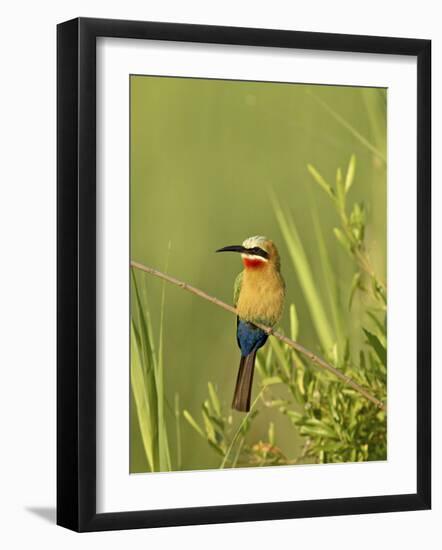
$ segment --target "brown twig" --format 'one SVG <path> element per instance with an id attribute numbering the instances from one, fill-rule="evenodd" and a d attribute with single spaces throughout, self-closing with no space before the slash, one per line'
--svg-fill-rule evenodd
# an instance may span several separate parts
<path id="1" fill-rule="evenodd" d="M 280 333 L 275 331 L 270 327 L 257 323 L 254 324 L 268 334 L 273 336 L 299 352 L 308 358 L 314 364 L 330 372 L 346 384 L 372 402 L 381 409 L 385 410 L 384 404 L 351 378 L 338 369 L 334 367 L 302 345 Z M 195 287 L 162 272 L 135 261 L 131 261 L 131 267 L 135 268 L 160 278 L 200 297 L 236 315 L 237 313 L 235 308 Z"/>

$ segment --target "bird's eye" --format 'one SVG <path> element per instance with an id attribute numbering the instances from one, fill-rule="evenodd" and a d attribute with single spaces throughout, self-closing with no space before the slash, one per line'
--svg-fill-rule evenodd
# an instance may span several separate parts
<path id="1" fill-rule="evenodd" d="M 268 258 L 269 255 L 268 254 L 266 251 L 259 247 L 252 247 L 247 250 L 249 254 L 251 254 L 261 256 L 265 258 Z"/>

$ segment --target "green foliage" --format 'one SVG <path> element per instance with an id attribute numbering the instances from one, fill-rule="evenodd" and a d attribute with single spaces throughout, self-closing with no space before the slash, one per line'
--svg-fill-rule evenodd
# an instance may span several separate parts
<path id="1" fill-rule="evenodd" d="M 201 413 L 202 419 L 201 425 L 193 418 L 189 411 L 184 410 L 183 415 L 190 425 L 213 449 L 221 458 L 221 463 L 223 466 L 228 463 L 233 467 L 238 463 L 239 455 L 246 435 L 251 425 L 251 421 L 256 415 L 258 411 L 253 411 L 245 417 L 240 427 L 235 434 L 233 424 L 233 418 L 231 413 L 226 411 L 222 408 L 220 399 L 213 384 L 209 381 L 208 386 L 209 396 L 202 405 Z M 240 445 L 238 451 L 233 458 L 231 455 L 233 445 L 238 438 Z"/>
<path id="2" fill-rule="evenodd" d="M 159 349 L 158 354 L 155 350 L 153 332 L 144 285 L 141 293 L 134 271 L 132 270 L 133 303 L 132 308 L 131 331 L 131 388 L 140 432 L 147 463 L 150 471 L 168 471 L 172 470 L 165 414 L 163 373 L 164 369 L 163 360 L 163 338 L 162 334 L 163 312 L 161 316 L 160 328 Z M 163 286 L 162 313 L 164 310 L 164 288 Z"/>
<path id="3" fill-rule="evenodd" d="M 340 227 L 333 227 L 334 235 L 347 254 L 353 259 L 358 270 L 355 275 L 351 286 L 349 304 L 351 308 L 354 293 L 357 289 L 364 290 L 369 289 L 375 300 L 380 302 L 379 306 L 386 310 L 386 290 L 385 285 L 374 272 L 365 244 L 365 235 L 366 223 L 365 206 L 363 202 L 353 204 L 349 213 L 347 207 L 347 195 L 352 186 L 355 177 L 356 157 L 352 155 L 349 162 L 344 183 L 339 168 L 337 172 L 335 190 L 313 166 L 309 165 L 308 169 L 314 180 L 321 188 L 326 190 L 339 216 Z"/>
<path id="4" fill-rule="evenodd" d="M 350 285 L 348 304 L 351 308 L 356 291 L 364 293 L 363 309 L 349 324 L 358 323 L 367 341 L 361 345 L 357 339 L 351 339 L 350 330 L 344 330 L 343 305 L 337 288 L 339 281 L 330 264 L 318 221 L 314 219 L 318 244 L 318 252 L 325 276 L 335 329 L 334 346 L 323 349 L 328 360 L 343 372 L 368 390 L 382 402 L 386 402 L 386 325 L 385 321 L 386 289 L 373 270 L 365 243 L 366 223 L 364 203 L 355 203 L 348 209 L 348 194 L 354 183 L 356 172 L 356 157 L 352 154 L 344 178 L 339 168 L 336 173 L 335 186 L 330 185 L 315 167 L 309 165 L 308 170 L 314 180 L 330 199 L 338 215 L 340 225 L 332 230 L 345 252 L 352 260 L 356 270 Z M 264 372 L 265 376 L 279 376 L 293 398 L 279 407 L 280 412 L 288 416 L 293 424 L 306 439 L 302 455 L 299 460 L 312 459 L 316 462 L 333 462 L 379 460 L 386 458 L 386 413 L 339 380 L 331 379 L 330 375 L 307 364 L 288 349 L 277 354 L 276 370 Z M 374 332 L 363 326 L 366 318 L 370 319 L 375 327 Z M 286 239 L 292 238 L 281 228 Z M 311 307 L 311 314 L 316 316 L 316 309 Z"/>
<path id="5" fill-rule="evenodd" d="M 231 411 L 225 411 L 212 383 L 208 382 L 209 398 L 203 403 L 201 411 L 202 422 L 198 423 L 187 410 L 183 411 L 183 416 L 200 437 L 206 441 L 221 458 L 220 468 L 228 467 L 232 468 L 237 467 L 276 465 L 287 464 L 288 460 L 275 443 L 275 424 L 270 422 L 266 441 L 259 440 L 257 443 L 246 444 L 246 438 L 259 411 L 256 407 L 258 401 L 262 399 L 263 390 L 267 385 L 280 382 L 279 378 L 273 382 L 269 380 L 263 381 L 262 387 L 248 413 L 243 416 L 235 429 L 234 418 Z"/>
<path id="6" fill-rule="evenodd" d="M 250 411 L 235 430 L 232 415 L 224 412 L 213 386 L 209 382 L 209 399 L 204 403 L 201 411 L 203 422 L 199 425 L 187 410 L 184 417 L 197 432 L 221 457 L 221 467 L 278 465 L 300 463 L 322 463 L 379 460 L 385 460 L 387 455 L 387 441 L 386 412 L 331 374 L 310 364 L 295 351 L 275 338 L 270 338 L 270 344 L 258 354 L 257 369 L 260 376 L 258 393 Z M 330 185 L 315 167 L 307 166 L 313 179 L 328 196 L 337 213 L 339 225 L 333 228 L 333 232 L 342 248 L 353 263 L 355 271 L 349 285 L 347 298 L 341 298 L 338 275 L 330 261 L 319 221 L 313 213 L 313 222 L 327 295 L 321 295 L 295 222 L 273 196 L 274 211 L 290 255 L 293 267 L 304 293 L 323 353 L 329 362 L 363 387 L 382 402 L 386 402 L 387 365 L 386 288 L 373 270 L 365 243 L 366 220 L 364 203 L 355 203 L 348 208 L 348 195 L 356 180 L 356 157 L 352 154 L 344 176 L 339 168 L 336 173 L 335 186 Z M 266 441 L 249 442 L 251 427 L 257 415 L 267 409 L 286 418 L 303 438 L 304 444 L 299 456 L 289 459 L 275 443 L 275 422 L 270 422 Z M 290 337 L 296 341 L 300 326 L 295 305 L 290 304 Z M 355 314 L 351 310 L 357 292 L 361 294 L 360 308 Z M 330 323 L 324 304 L 328 299 L 332 318 Z M 359 327 L 357 339 L 352 336 L 351 328 L 355 325 Z M 343 316 L 349 305 L 350 318 Z"/>
<path id="7" fill-rule="evenodd" d="M 269 362 L 268 358 L 258 366 L 264 381 L 270 377 L 274 379 L 279 378 L 282 386 L 289 391 L 289 397 L 284 400 L 268 399 L 266 405 L 275 407 L 279 412 L 287 416 L 299 433 L 306 438 L 302 454 L 296 462 L 308 462 L 312 461 L 321 463 L 374 460 L 386 459 L 386 423 L 385 412 L 380 410 L 372 403 L 340 381 L 302 361 L 291 349 L 287 348 L 277 355 L 277 360 Z M 365 350 L 361 350 L 359 360 L 354 366 L 351 362 L 348 351 L 343 361 L 337 364 L 342 371 L 363 386 L 367 387 L 378 399 L 386 401 L 386 366 L 378 360 L 378 347 L 381 341 L 376 338 L 376 343 L 371 341 Z M 272 352 L 267 349 L 267 356 Z"/>

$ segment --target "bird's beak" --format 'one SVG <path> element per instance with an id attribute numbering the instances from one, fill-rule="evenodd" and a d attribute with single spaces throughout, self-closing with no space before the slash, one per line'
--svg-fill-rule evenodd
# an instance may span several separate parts
<path id="1" fill-rule="evenodd" d="M 243 253 L 247 251 L 247 249 L 241 245 L 230 245 L 216 250 L 216 252 L 234 252 Z"/>

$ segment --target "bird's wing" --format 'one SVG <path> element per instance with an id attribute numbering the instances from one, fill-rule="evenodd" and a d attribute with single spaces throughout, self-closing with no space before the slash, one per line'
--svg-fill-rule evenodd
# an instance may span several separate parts
<path id="1" fill-rule="evenodd" d="M 235 280 L 234 287 L 233 304 L 235 308 L 236 306 L 238 301 L 241 288 L 242 284 L 243 274 L 243 272 L 240 272 L 236 278 Z"/>

